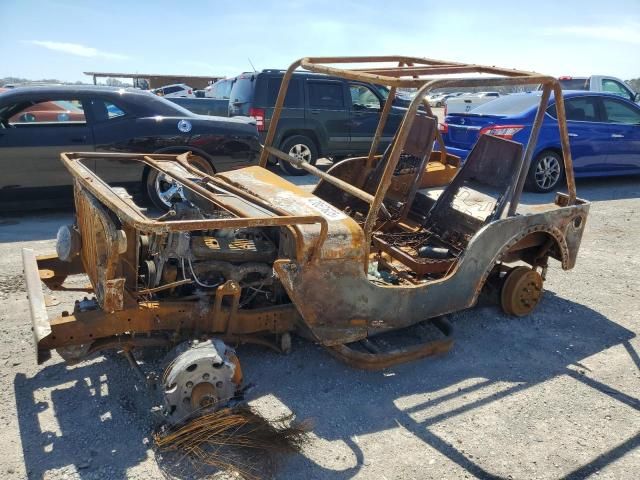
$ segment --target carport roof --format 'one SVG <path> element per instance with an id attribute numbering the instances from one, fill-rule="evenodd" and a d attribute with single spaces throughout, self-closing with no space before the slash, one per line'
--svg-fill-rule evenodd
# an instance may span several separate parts
<path id="1" fill-rule="evenodd" d="M 213 79 L 224 78 L 224 75 L 204 75 L 204 76 L 177 74 L 161 74 L 139 73 L 133 73 L 103 72 L 82 72 L 86 75 L 100 77 L 140 78 L 158 77 L 175 78 L 181 78 L 208 79 Z"/>

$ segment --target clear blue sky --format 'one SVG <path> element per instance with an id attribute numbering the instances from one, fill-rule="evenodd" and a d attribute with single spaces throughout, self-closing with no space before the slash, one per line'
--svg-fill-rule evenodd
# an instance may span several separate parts
<path id="1" fill-rule="evenodd" d="M 251 58 L 256 68 L 283 68 L 299 57 L 325 55 L 402 54 L 526 69 L 554 75 L 609 74 L 626 79 L 640 77 L 640 0 L 619 0 L 609 3 L 598 0 L 479 1 L 475 0 L 432 1 L 298 0 L 281 1 L 261 0 L 206 1 L 76 0 L 0 0 L 0 24 L 3 30 L 0 45 L 0 76 L 91 81 L 82 71 L 106 71 L 206 75 L 233 75 L 250 69 L 247 58 Z"/>

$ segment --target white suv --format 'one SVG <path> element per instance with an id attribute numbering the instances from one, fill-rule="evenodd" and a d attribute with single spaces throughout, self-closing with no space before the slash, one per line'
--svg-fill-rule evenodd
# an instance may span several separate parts
<path id="1" fill-rule="evenodd" d="M 196 97 L 194 93 L 192 88 L 185 84 L 175 84 L 164 86 L 156 89 L 150 90 L 155 94 L 159 96 L 168 97 L 185 97 L 194 98 Z"/>

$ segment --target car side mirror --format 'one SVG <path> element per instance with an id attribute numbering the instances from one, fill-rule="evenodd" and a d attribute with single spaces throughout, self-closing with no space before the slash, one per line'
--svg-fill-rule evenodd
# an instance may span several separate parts
<path id="1" fill-rule="evenodd" d="M 634 97 L 634 101 L 636 102 L 640 102 L 640 93 L 636 93 Z"/>

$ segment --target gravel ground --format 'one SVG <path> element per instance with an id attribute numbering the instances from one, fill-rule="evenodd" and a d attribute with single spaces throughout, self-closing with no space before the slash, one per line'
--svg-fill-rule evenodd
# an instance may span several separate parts
<path id="1" fill-rule="evenodd" d="M 247 380 L 256 384 L 248 399 L 268 417 L 290 412 L 315 421 L 311 443 L 301 455 L 284 460 L 275 478 L 439 479 L 444 478 L 581 478 L 640 479 L 640 319 L 640 255 L 640 177 L 578 182 L 579 194 L 593 203 L 576 269 L 565 273 L 555 264 L 550 268 L 543 301 L 534 314 L 524 319 L 508 318 L 491 305 L 453 315 L 457 342 L 449 354 L 378 372 L 363 372 L 343 366 L 315 345 L 295 339 L 292 355 L 282 356 L 258 348 L 242 347 L 239 352 Z M 27 246 L 42 254 L 53 250 L 56 227 L 71 220 L 69 212 L 0 217 L 0 401 L 7 407 L 0 415 L 0 479 L 87 479 L 156 478 L 173 465 L 158 458 L 150 447 L 150 434 L 154 419 L 148 408 L 153 404 L 121 357 L 99 357 L 70 368 L 57 356 L 37 367 L 32 346 L 28 305 L 23 284 L 20 249 Z M 186 470 L 178 476 L 186 479 L 198 476 Z M 525 195 L 524 202 L 534 202 L 541 197 Z"/>

